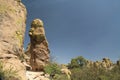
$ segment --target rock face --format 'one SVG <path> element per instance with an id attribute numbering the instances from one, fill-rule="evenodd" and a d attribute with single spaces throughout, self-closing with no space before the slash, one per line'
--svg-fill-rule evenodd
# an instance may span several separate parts
<path id="1" fill-rule="evenodd" d="M 43 22 L 41 20 L 37 19 L 36 19 L 32 21 L 31 26 L 29 33 L 31 43 L 29 44 L 30 46 L 28 52 L 30 52 L 30 65 L 32 66 L 32 70 L 37 71 L 43 71 L 44 66 L 48 63 L 49 59 L 49 54 L 50 52 L 48 48 L 48 43 L 45 36 L 45 30 L 44 32 Z"/>
<path id="2" fill-rule="evenodd" d="M 14 54 L 18 56 L 19 55 L 23 52 L 23 43 L 25 31 L 25 27 L 26 15 L 26 10 L 23 4 L 17 0 L 0 0 L 0 54 Z"/>
<path id="3" fill-rule="evenodd" d="M 2 54 L 4 55 L 0 55 L 0 61 L 2 61 L 4 65 L 4 69 L 7 70 L 16 71 L 12 73 L 8 73 L 11 75 L 14 75 L 11 77 L 15 77 L 18 79 L 9 79 L 12 80 L 26 80 L 26 75 L 25 77 L 26 73 L 25 75 L 26 71 L 25 66 L 22 64 L 18 57 L 12 54 Z M 5 75 L 6 75 L 6 74 L 5 73 Z"/>
<path id="4" fill-rule="evenodd" d="M 25 30 L 26 13 L 26 9 L 23 4 L 22 4 L 20 0 L 0 0 L 0 59 L 2 62 L 5 58 L 6 62 L 6 66 L 9 65 L 15 67 L 15 69 L 20 71 L 21 74 L 19 75 L 21 78 L 21 80 L 26 80 L 24 75 L 22 74 L 25 74 L 25 70 L 24 66 L 21 65 L 24 65 L 20 62 L 19 57 L 20 59 L 23 53 L 23 45 Z M 16 57 L 18 58 L 15 58 Z"/>

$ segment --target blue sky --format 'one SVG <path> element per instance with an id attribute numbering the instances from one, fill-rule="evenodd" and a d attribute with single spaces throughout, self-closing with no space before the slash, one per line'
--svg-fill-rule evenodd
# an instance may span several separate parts
<path id="1" fill-rule="evenodd" d="M 55 58 L 56 56 L 56 61 L 60 63 L 69 63 L 71 59 L 78 56 L 82 56 L 90 60 L 100 60 L 104 57 L 108 57 L 109 58 L 113 61 L 120 59 L 120 0 L 22 0 L 22 1 L 25 5 L 27 8 L 28 13 L 27 18 L 27 23 L 25 39 L 25 48 L 29 42 L 29 39 L 28 32 L 30 28 L 30 24 L 33 19 L 38 18 L 42 19 L 44 21 L 44 25 L 48 42 L 49 42 L 49 46 L 51 51 L 51 53 Z"/>

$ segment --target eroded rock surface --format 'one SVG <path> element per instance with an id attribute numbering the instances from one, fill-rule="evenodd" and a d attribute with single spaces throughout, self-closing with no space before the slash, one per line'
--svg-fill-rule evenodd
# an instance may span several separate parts
<path id="1" fill-rule="evenodd" d="M 22 78 L 19 80 L 26 80 L 25 73 L 25 68 L 21 62 L 20 59 L 23 53 L 23 45 L 25 30 L 26 13 L 26 9 L 23 4 L 22 4 L 20 0 L 0 0 L 0 60 L 4 62 L 6 61 L 5 65 L 6 65 L 6 68 L 10 68 L 8 67 L 7 66 L 10 66 L 15 67 L 13 69 L 19 70 L 18 75 Z"/>
<path id="2" fill-rule="evenodd" d="M 19 55 L 23 52 L 23 43 L 25 31 L 25 27 L 26 15 L 26 9 L 22 3 L 16 0 L 0 0 L 0 54 L 14 54 L 18 56 Z"/>
<path id="3" fill-rule="evenodd" d="M 30 39 L 31 42 L 30 42 L 28 51 L 30 55 L 30 65 L 32 66 L 32 70 L 37 71 L 43 71 L 45 65 L 48 63 L 49 59 L 49 54 L 50 52 L 48 48 L 48 43 L 46 38 L 44 29 L 43 24 L 43 23 L 40 19 L 36 19 L 32 21 L 31 26 L 29 33 Z"/>

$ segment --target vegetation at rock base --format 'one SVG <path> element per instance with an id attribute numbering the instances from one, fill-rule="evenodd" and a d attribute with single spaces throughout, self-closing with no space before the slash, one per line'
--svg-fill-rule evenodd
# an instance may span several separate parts
<path id="1" fill-rule="evenodd" d="M 61 65 L 56 62 L 56 58 L 52 55 L 50 55 L 50 63 L 49 61 L 48 65 L 46 65 L 44 69 L 45 73 L 49 74 L 50 76 L 50 80 L 68 80 L 67 75 L 62 74 L 61 71 Z"/>
<path id="2" fill-rule="evenodd" d="M 0 61 L 0 80 L 20 80 L 20 78 L 18 78 L 18 74 L 17 73 L 18 71 L 12 69 L 14 68 L 10 67 L 8 68 L 10 69 L 4 69 L 4 63 Z M 16 78 L 16 76 L 17 76 L 17 77 Z"/>
<path id="3" fill-rule="evenodd" d="M 46 73 L 51 74 L 55 73 L 53 74 L 59 74 L 60 72 L 60 68 L 58 64 L 56 63 L 50 63 L 44 68 Z"/>
<path id="4" fill-rule="evenodd" d="M 107 71 L 103 69 L 89 68 L 85 68 L 81 69 L 79 68 L 75 68 L 71 69 L 72 74 L 71 79 L 72 80 L 120 80 L 120 74 L 119 76 L 120 72 L 120 66 L 117 66 L 112 69 L 113 70 Z"/>
<path id="5" fill-rule="evenodd" d="M 46 74 L 47 73 L 50 74 L 50 79 L 55 80 L 69 80 L 67 76 L 67 75 L 61 73 L 61 66 L 58 64 L 54 62 L 50 62 L 44 69 Z"/>
<path id="6" fill-rule="evenodd" d="M 67 66 L 70 70 L 72 74 L 71 75 L 71 80 L 120 80 L 120 74 L 119 76 L 120 72 L 120 65 L 117 65 L 117 63 L 115 63 L 111 66 L 110 70 L 109 68 L 107 69 L 102 67 L 98 68 L 94 67 L 96 66 L 88 67 L 87 66 L 87 59 L 83 58 L 85 57 L 79 56 L 78 57 L 71 59 L 71 61 Z M 69 80 L 66 75 L 61 73 L 60 71 L 61 67 L 59 64 L 55 63 L 52 63 L 48 64 L 45 68 L 45 72 L 50 74 L 52 76 L 53 74 L 52 80 Z"/>
<path id="7" fill-rule="evenodd" d="M 79 57 L 73 59 L 72 58 L 71 63 L 68 64 L 69 69 L 70 68 L 72 75 L 71 76 L 71 80 L 120 80 L 120 74 L 119 76 L 120 72 L 120 66 L 115 64 L 112 66 L 114 68 L 108 69 L 107 69 L 100 67 L 102 68 L 97 68 L 93 66 L 94 67 L 88 67 L 90 68 L 87 67 L 86 62 L 87 60 L 85 58 L 81 57 L 77 58 Z M 78 63 L 80 62 L 77 60 L 81 60 L 82 61 L 82 65 Z"/>

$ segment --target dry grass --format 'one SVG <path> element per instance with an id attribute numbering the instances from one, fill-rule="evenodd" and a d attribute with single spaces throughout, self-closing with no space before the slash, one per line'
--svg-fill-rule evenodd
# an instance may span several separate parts
<path id="1" fill-rule="evenodd" d="M 14 78 L 15 80 L 16 76 L 18 76 L 17 72 L 19 72 L 17 70 L 13 70 L 13 67 L 10 66 L 9 69 L 4 69 L 4 63 L 0 61 L 0 79 L 6 80 L 10 80 L 12 78 L 13 79 Z M 19 79 L 18 78 L 18 80 L 19 80 Z"/>

